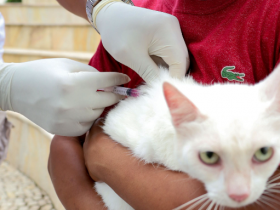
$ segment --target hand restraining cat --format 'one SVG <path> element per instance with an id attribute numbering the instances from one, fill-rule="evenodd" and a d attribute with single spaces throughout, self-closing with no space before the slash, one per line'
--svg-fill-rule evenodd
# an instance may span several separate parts
<path id="1" fill-rule="evenodd" d="M 196 83 L 190 76 L 182 80 L 171 78 L 166 71 L 151 85 L 145 85 L 139 88 L 142 94 L 139 98 L 129 98 L 121 102 L 107 116 L 103 130 L 117 142 L 130 149 L 134 156 L 148 163 L 159 163 L 171 170 L 184 172 L 204 183 L 207 194 L 185 204 L 176 209 L 191 209 L 199 204 L 204 203 L 204 208 L 208 210 L 225 206 L 234 208 L 238 208 L 256 202 L 261 196 L 264 202 L 268 199 L 265 195 L 280 185 L 271 183 L 279 178 L 268 181 L 270 177 L 278 167 L 280 159 L 280 65 L 265 79 L 256 85 L 236 84 L 216 84 L 207 86 Z M 109 210 L 129 210 L 133 209 L 124 201 L 105 183 L 96 183 L 95 187 Z"/>

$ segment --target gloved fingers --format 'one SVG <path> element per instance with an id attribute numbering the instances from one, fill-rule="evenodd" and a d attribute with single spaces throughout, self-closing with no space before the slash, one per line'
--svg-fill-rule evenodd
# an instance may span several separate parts
<path id="1" fill-rule="evenodd" d="M 67 127 L 66 125 L 62 131 L 61 129 L 61 134 L 57 134 L 59 135 L 68 136 L 80 136 L 85 134 L 91 127 L 93 123 L 93 120 L 92 122 L 88 122 L 76 123 L 72 125 Z"/>
<path id="2" fill-rule="evenodd" d="M 171 75 L 171 76 L 175 77 L 180 78 L 184 77 L 189 66 L 189 55 L 186 47 L 184 42 L 184 47 L 180 46 L 174 46 L 166 45 L 162 47 L 160 48 L 162 49 L 154 49 L 150 51 L 151 55 L 154 55 L 162 58 L 169 67 L 169 71 Z"/>
<path id="3" fill-rule="evenodd" d="M 171 76 L 175 78 L 184 78 L 188 69 L 190 64 L 189 59 L 187 56 L 184 60 L 183 58 L 181 63 L 180 61 L 176 63 L 169 64 L 169 71 Z M 166 62 L 168 62 L 167 60 Z"/>
<path id="4" fill-rule="evenodd" d="M 56 58 L 59 59 L 63 64 L 67 64 L 65 65 L 70 67 L 66 69 L 71 73 L 80 72 L 100 72 L 93 67 L 86 64 L 80 63 L 80 62 L 65 58 Z"/>
<path id="5" fill-rule="evenodd" d="M 96 109 L 88 108 L 88 110 L 87 110 L 82 113 L 80 113 L 78 118 L 79 122 L 79 123 L 83 123 L 87 122 L 85 123 L 91 122 L 93 123 L 102 113 L 104 109 L 105 108 Z"/>
<path id="6" fill-rule="evenodd" d="M 173 76 L 180 77 L 184 77 L 187 70 L 189 66 L 189 56 L 187 47 L 182 34 L 178 20 L 176 18 L 172 18 L 171 25 L 166 25 L 169 27 L 161 27 L 156 37 L 155 36 L 149 47 L 149 55 L 155 55 L 160 57 L 168 64 L 170 73 Z M 164 36 L 161 34 L 165 34 Z"/>
<path id="7" fill-rule="evenodd" d="M 130 68 L 137 72 L 145 81 L 145 82 L 150 83 L 157 78 L 158 78 L 159 72 L 159 68 L 151 58 L 149 55 L 146 55 L 145 58 L 141 59 L 138 60 L 136 64 L 135 62 L 134 65 L 130 66 Z M 142 63 L 139 63 L 140 62 Z"/>
<path id="8" fill-rule="evenodd" d="M 89 130 L 91 126 L 90 123 L 84 123 L 80 124 L 79 122 L 67 122 L 69 123 L 65 123 L 55 126 L 57 127 L 53 130 L 47 130 L 51 133 L 62 136 L 80 136 L 84 134 Z M 93 123 L 92 121 L 91 125 Z"/>
<path id="9" fill-rule="evenodd" d="M 72 78 L 75 80 L 75 84 L 83 86 L 92 87 L 93 92 L 95 90 L 113 86 L 120 85 L 124 84 L 130 81 L 130 78 L 126 75 L 121 73 L 113 72 L 92 72 L 94 73 L 88 72 L 80 72 L 76 74 L 71 74 Z"/>
<path id="10" fill-rule="evenodd" d="M 126 75 L 121 73 L 113 72 L 103 72 L 97 75 L 96 76 L 96 81 L 95 79 L 96 86 L 99 90 L 100 89 L 107 87 L 116 86 L 128 83 L 131 79 Z"/>
<path id="11" fill-rule="evenodd" d="M 169 69 L 169 67 L 167 63 L 160 57 L 153 55 L 149 56 L 151 57 L 154 62 L 155 62 L 158 67 L 162 67 L 168 69 Z"/>
<path id="12" fill-rule="evenodd" d="M 104 92 L 98 91 L 100 92 L 96 92 L 96 94 L 94 96 L 94 104 L 92 104 L 92 109 L 96 110 L 97 109 L 102 109 L 109 106 L 113 105 L 117 103 L 121 100 L 125 98 L 126 97 L 118 94 L 108 92 Z"/>
<path id="13" fill-rule="evenodd" d="M 95 121 L 91 121 L 87 122 L 80 122 L 79 125 L 80 129 L 82 133 L 83 134 L 84 134 L 88 131 L 89 131 L 92 126 L 94 122 Z"/>
<path id="14" fill-rule="evenodd" d="M 91 114 L 89 118 L 88 116 L 88 119 L 85 118 L 80 121 L 79 120 L 73 121 L 69 121 L 62 124 L 61 123 L 56 125 L 55 129 L 49 130 L 48 131 L 57 135 L 66 136 L 80 136 L 86 133 L 91 127 L 94 122 L 102 113 L 103 109 L 98 109 L 100 110 L 95 110 L 95 114 Z"/>

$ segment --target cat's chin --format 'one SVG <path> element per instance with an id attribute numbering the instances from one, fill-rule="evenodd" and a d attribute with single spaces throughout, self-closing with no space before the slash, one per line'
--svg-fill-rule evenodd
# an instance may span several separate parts
<path id="1" fill-rule="evenodd" d="M 226 202 L 221 202 L 223 203 L 217 202 L 218 205 L 219 203 L 219 206 L 223 206 L 225 207 L 237 209 L 242 208 L 252 203 L 247 203 L 246 201 L 239 203 L 233 201 L 233 202 L 228 203 Z"/>
<path id="2" fill-rule="evenodd" d="M 244 207 L 251 204 L 255 203 L 261 196 L 261 191 L 257 192 L 256 190 L 250 194 L 248 198 L 241 202 L 234 201 L 234 200 L 230 198 L 226 192 L 221 188 L 220 187 L 220 191 L 218 186 L 215 187 L 211 186 L 212 190 L 210 188 L 209 190 L 209 185 L 207 186 L 206 184 L 207 193 L 208 191 L 207 195 L 209 199 L 218 204 L 221 206 L 223 206 L 235 209 Z M 213 188 L 215 189 L 213 192 Z"/>
<path id="3" fill-rule="evenodd" d="M 211 199 L 211 196 L 210 199 L 222 206 L 223 206 L 236 209 L 237 208 L 241 208 L 249 205 L 255 202 L 255 200 L 251 201 L 253 200 L 249 198 L 242 202 L 237 202 L 230 199 L 231 198 L 220 200 L 222 199 Z"/>

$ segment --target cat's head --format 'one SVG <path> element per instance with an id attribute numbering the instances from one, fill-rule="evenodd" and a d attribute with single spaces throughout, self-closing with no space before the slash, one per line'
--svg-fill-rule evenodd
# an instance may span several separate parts
<path id="1" fill-rule="evenodd" d="M 199 96 L 188 98 L 169 83 L 163 83 L 164 93 L 171 115 L 172 120 L 177 134 L 176 151 L 181 170 L 196 178 L 204 183 L 210 199 L 218 204 L 230 207 L 239 207 L 247 205 L 256 201 L 261 197 L 262 201 L 271 202 L 266 194 L 272 186 L 269 182 L 269 178 L 279 166 L 280 158 L 280 66 L 273 73 L 260 83 L 254 86 L 233 84 L 219 84 L 207 87 L 202 87 L 204 91 L 198 91 Z"/>

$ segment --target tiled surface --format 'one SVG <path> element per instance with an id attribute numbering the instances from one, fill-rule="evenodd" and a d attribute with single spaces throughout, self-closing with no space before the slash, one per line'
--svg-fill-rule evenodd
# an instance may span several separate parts
<path id="1" fill-rule="evenodd" d="M 0 210 L 55 210 L 51 201 L 47 194 L 37 187 L 35 183 L 20 172 L 5 162 L 0 165 Z"/>

